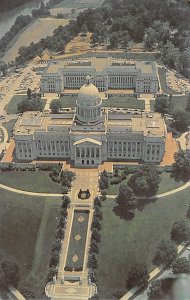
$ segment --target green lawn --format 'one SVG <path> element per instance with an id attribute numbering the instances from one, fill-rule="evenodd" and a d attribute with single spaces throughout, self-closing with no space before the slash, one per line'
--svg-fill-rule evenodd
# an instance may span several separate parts
<path id="1" fill-rule="evenodd" d="M 183 96 L 177 95 L 179 96 L 173 96 L 172 100 L 174 104 L 174 110 L 183 110 L 183 112 L 186 108 L 188 98 L 187 96 Z"/>
<path id="2" fill-rule="evenodd" d="M 63 108 L 69 108 L 76 107 L 76 102 L 77 96 L 72 96 L 68 95 L 70 96 L 64 96 L 60 98 L 61 106 Z M 55 101 L 57 101 L 57 99 L 53 99 L 52 102 Z"/>
<path id="3" fill-rule="evenodd" d="M 9 103 L 7 105 L 6 110 L 8 114 L 14 114 L 18 113 L 17 107 L 19 103 L 20 103 L 27 98 L 26 95 L 16 95 L 14 96 L 13 96 Z"/>
<path id="4" fill-rule="evenodd" d="M 8 133 L 8 139 L 10 139 L 13 135 L 13 128 L 17 120 L 15 119 L 10 120 L 9 122 L 5 123 L 3 123 L 3 125 L 6 129 Z"/>
<path id="5" fill-rule="evenodd" d="M 59 7 L 76 8 L 95 8 L 99 6 L 100 6 L 101 2 L 100 0 L 96 0 L 88 3 L 82 2 L 80 4 L 80 0 L 79 2 L 76 2 L 76 0 L 65 0 L 60 3 L 52 7 L 56 8 L 54 7 Z"/>
<path id="6" fill-rule="evenodd" d="M 173 110 L 181 110 L 185 111 L 187 103 L 187 101 L 188 97 L 184 95 L 175 95 L 175 97 L 174 95 L 172 99 L 173 105 Z M 151 100 L 150 103 L 150 107 L 153 112 L 154 110 L 154 106 L 155 100 Z"/>
<path id="7" fill-rule="evenodd" d="M 6 110 L 8 114 L 14 114 L 18 113 L 18 109 L 17 108 L 19 103 L 20 103 L 28 97 L 25 95 L 14 95 L 10 101 L 7 105 Z M 43 109 L 44 108 L 46 101 L 45 99 L 41 99 L 43 105 Z"/>
<path id="8" fill-rule="evenodd" d="M 138 100 L 134 97 L 124 96 L 125 97 L 113 96 L 105 100 L 103 100 L 102 105 L 104 107 L 110 107 L 127 108 L 135 108 L 144 110 L 145 108 L 145 104 L 144 100 Z"/>
<path id="9" fill-rule="evenodd" d="M 160 176 L 161 177 L 161 181 L 159 187 L 157 195 L 158 194 L 163 193 L 174 189 L 179 187 L 180 186 L 184 184 L 184 182 L 182 181 L 177 181 L 173 178 L 170 177 L 170 173 L 163 172 Z M 118 193 L 120 184 L 128 184 L 127 183 L 127 182 L 131 176 L 132 175 L 128 175 L 126 180 L 124 180 L 119 184 L 117 184 L 111 185 L 110 183 L 108 190 L 108 194 L 113 195 L 117 195 Z M 110 181 L 113 179 L 111 178 L 108 180 Z"/>
<path id="10" fill-rule="evenodd" d="M 56 217 L 58 213 L 57 211 L 61 204 L 60 199 L 39 198 L 13 193 L 2 190 L 0 190 L 0 204 L 1 208 L 0 213 L 0 263 L 6 260 L 17 263 L 19 265 L 21 278 L 19 285 L 19 289 L 27 286 L 30 289 L 34 292 L 36 299 L 41 299 L 43 294 L 44 284 L 47 274 L 52 245 L 57 225 Z"/>
<path id="11" fill-rule="evenodd" d="M 154 202 L 145 205 L 135 211 L 135 216 L 132 220 L 128 221 L 115 213 L 112 206 L 113 201 L 108 199 L 104 201 L 102 206 L 103 216 L 101 235 L 102 238 L 100 246 L 100 252 L 98 256 L 98 261 L 99 265 L 97 275 L 98 282 L 97 284 L 101 299 L 113 299 L 112 294 L 119 290 L 123 295 L 126 291 L 125 282 L 129 268 L 135 262 L 146 262 L 150 271 L 154 268 L 151 261 L 154 255 L 157 244 L 161 238 L 170 238 L 170 232 L 173 222 L 180 218 L 185 218 L 188 208 L 185 204 L 189 202 L 189 189 L 167 197 L 161 198 Z"/>
<path id="12" fill-rule="evenodd" d="M 49 176 L 50 172 L 46 171 L 7 171 L 3 172 L 0 172 L 0 183 L 3 184 L 7 185 L 14 188 L 26 190 L 26 191 L 48 193 L 60 193 L 62 192 L 62 188 L 61 184 L 60 184 L 53 182 Z"/>
<path id="13" fill-rule="evenodd" d="M 71 233 L 71 237 L 70 238 L 68 251 L 66 263 L 66 266 L 72 268 L 83 268 L 86 239 L 88 224 L 89 217 L 89 213 L 75 210 L 74 215 Z M 78 256 L 78 259 L 75 263 L 73 260 L 74 255 Z M 79 234 L 80 238 L 78 241 L 75 237 Z M 79 220 L 79 216 L 80 217 L 84 219 L 82 222 Z"/>

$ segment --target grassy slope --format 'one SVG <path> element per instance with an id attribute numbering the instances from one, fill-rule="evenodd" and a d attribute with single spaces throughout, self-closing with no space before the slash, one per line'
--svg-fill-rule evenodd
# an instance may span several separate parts
<path id="1" fill-rule="evenodd" d="M 38 298 L 41 293 L 47 273 L 47 269 L 49 261 L 49 256 L 56 228 L 56 217 L 59 200 L 51 199 L 30 197 L 12 193 L 6 191 L 0 190 L 0 204 L 1 208 L 0 215 L 0 262 L 7 260 L 15 262 L 19 265 L 21 277 L 20 287 L 30 286 Z M 34 259 L 35 253 L 40 253 L 38 260 Z"/>
<path id="2" fill-rule="evenodd" d="M 145 261 L 148 265 L 150 271 L 153 267 L 151 262 L 158 242 L 162 238 L 166 238 L 170 236 L 170 232 L 173 222 L 180 218 L 184 218 L 188 209 L 184 204 L 188 202 L 189 196 L 189 189 L 174 195 L 162 198 L 153 203 L 147 204 L 145 207 L 135 211 L 135 217 L 130 221 L 123 220 L 112 211 L 111 200 L 106 200 L 103 204 L 103 218 L 101 234 L 102 240 L 100 247 L 100 252 L 98 258 L 99 265 L 98 274 L 98 289 L 102 297 L 111 299 L 108 291 L 112 292 L 117 289 L 125 291 L 125 281 L 127 277 L 127 273 L 132 263 L 136 261 Z"/>
<path id="3" fill-rule="evenodd" d="M 161 193 L 169 191 L 178 187 L 184 184 L 184 182 L 183 181 L 179 181 L 179 182 L 174 179 L 170 177 L 170 173 L 162 173 L 161 176 L 161 180 L 158 191 L 158 194 Z M 116 184 L 118 185 L 110 185 L 108 189 L 108 194 L 113 194 L 113 195 L 118 193 L 120 184 Z M 127 182 L 130 177 L 128 175 L 127 179 L 122 181 L 122 184 L 127 184 Z"/>
<path id="4" fill-rule="evenodd" d="M 62 189 L 61 185 L 54 182 L 53 182 L 49 176 L 49 172 L 43 171 L 9 171 L 5 172 L 0 172 L 0 183 L 3 184 L 19 189 L 23 189 L 24 190 L 37 192 L 52 193 L 61 193 L 61 189 Z"/>

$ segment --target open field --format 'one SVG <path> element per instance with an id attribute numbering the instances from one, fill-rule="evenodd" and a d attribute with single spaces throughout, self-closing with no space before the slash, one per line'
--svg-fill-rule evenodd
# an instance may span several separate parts
<path id="1" fill-rule="evenodd" d="M 46 171 L 6 171 L 4 172 L 0 172 L 0 183 L 3 184 L 7 185 L 11 187 L 19 189 L 33 192 L 52 193 L 61 193 L 62 191 L 62 187 L 60 184 L 53 182 L 49 176 L 50 172 Z"/>
<path id="2" fill-rule="evenodd" d="M 20 47 L 25 46 L 29 46 L 31 42 L 35 43 L 41 40 L 41 38 L 45 38 L 46 36 L 50 36 L 52 35 L 54 30 L 61 25 L 64 26 L 68 24 L 69 23 L 69 19 L 61 19 L 47 18 L 44 18 L 36 20 L 22 32 L 15 43 L 6 53 L 3 58 L 3 61 L 8 62 L 9 62 L 15 59 L 18 55 L 18 51 Z"/>
<path id="3" fill-rule="evenodd" d="M 134 97 L 123 96 L 123 97 L 116 96 L 112 96 L 107 99 L 102 101 L 102 106 L 105 107 L 109 107 L 126 108 L 133 108 L 140 109 L 144 110 L 145 108 L 145 101 L 143 100 L 138 100 Z"/>
<path id="4" fill-rule="evenodd" d="M 37 299 L 42 298 L 44 284 L 47 274 L 47 270 L 49 262 L 52 244 L 56 230 L 57 222 L 56 220 L 57 210 L 60 205 L 61 201 L 57 199 L 51 199 L 31 197 L 0 190 L 0 204 L 1 208 L 0 215 L 0 263 L 6 260 L 17 263 L 20 269 L 21 279 L 19 284 L 19 288 L 26 286 L 33 291 Z"/>
<path id="5" fill-rule="evenodd" d="M 164 172 L 160 175 L 161 179 L 161 180 L 157 194 L 163 193 L 174 189 L 179 187 L 180 186 L 181 186 L 185 183 L 182 181 L 177 181 L 173 178 L 170 177 L 170 173 Z M 128 175 L 126 179 L 124 180 L 119 184 L 110 185 L 108 189 L 108 194 L 113 195 L 117 195 L 119 191 L 119 188 L 120 184 L 127 184 L 127 182 L 131 176 L 132 175 Z M 113 179 L 112 178 L 108 180 L 110 181 L 109 182 Z"/>
<path id="6" fill-rule="evenodd" d="M 67 267 L 76 269 L 77 268 L 83 268 L 84 256 L 85 251 L 86 239 L 88 224 L 89 216 L 89 212 L 84 212 L 77 210 L 75 210 L 74 215 L 72 226 L 71 234 L 70 238 L 68 251 L 67 256 L 66 265 Z"/>
<path id="7" fill-rule="evenodd" d="M 155 267 L 152 264 L 152 259 L 154 255 L 157 244 L 161 238 L 170 238 L 170 232 L 172 224 L 177 220 L 185 217 L 188 209 L 185 204 L 189 202 L 189 190 L 187 189 L 179 193 L 159 199 L 154 202 L 145 204 L 143 200 L 140 206 L 139 204 L 139 209 L 135 211 L 135 216 L 130 221 L 125 219 L 125 216 L 122 216 L 122 212 L 118 212 L 117 209 L 113 209 L 113 201 L 109 199 L 103 202 L 102 210 L 103 212 L 103 217 L 101 233 L 101 241 L 100 252 L 98 256 L 98 262 L 99 266 L 97 274 L 98 283 L 97 286 L 100 294 L 100 298 L 109 299 L 113 299 L 112 295 L 120 290 L 122 295 L 125 293 L 126 289 L 125 281 L 127 278 L 128 271 L 132 263 L 145 261 L 147 264 L 150 271 Z"/>

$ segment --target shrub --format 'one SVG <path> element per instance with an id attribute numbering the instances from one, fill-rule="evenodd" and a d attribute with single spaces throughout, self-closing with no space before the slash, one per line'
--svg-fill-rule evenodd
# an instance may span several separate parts
<path id="1" fill-rule="evenodd" d="M 69 188 L 65 186 L 63 186 L 62 189 L 62 194 L 67 194 L 69 190 Z"/>
<path id="2" fill-rule="evenodd" d="M 64 270 L 67 271 L 71 271 L 72 273 L 73 269 L 74 268 L 67 266 L 65 266 Z"/>
<path id="3" fill-rule="evenodd" d="M 111 180 L 110 184 L 112 185 L 121 183 L 122 179 L 121 181 L 121 177 L 115 177 L 115 178 Z"/>
<path id="4" fill-rule="evenodd" d="M 101 192 L 102 195 L 107 195 L 108 193 L 107 189 L 103 189 Z"/>
<path id="5" fill-rule="evenodd" d="M 74 268 L 74 271 L 78 272 L 82 271 L 82 267 L 78 267 Z"/>

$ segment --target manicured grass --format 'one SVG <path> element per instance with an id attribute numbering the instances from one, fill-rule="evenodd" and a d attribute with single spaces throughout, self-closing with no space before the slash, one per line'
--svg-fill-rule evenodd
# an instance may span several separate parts
<path id="1" fill-rule="evenodd" d="M 161 177 L 161 180 L 157 194 L 164 193 L 179 187 L 185 184 L 183 181 L 177 181 L 173 178 L 171 178 L 170 173 L 164 172 L 163 172 L 160 177 Z"/>
<path id="2" fill-rule="evenodd" d="M 4 190 L 0 190 L 0 204 L 1 208 L 0 213 L 0 263 L 6 260 L 12 262 L 14 262 L 19 266 L 21 278 L 19 285 L 19 289 L 26 286 L 34 292 L 36 299 L 41 299 L 44 291 L 44 284 L 47 274 L 52 245 L 57 225 L 56 217 L 58 213 L 57 211 L 61 204 L 60 199 L 39 198 L 13 193 Z"/>
<path id="3" fill-rule="evenodd" d="M 86 239 L 88 224 L 89 217 L 89 213 L 75 210 L 74 215 L 70 239 L 69 246 L 66 263 L 66 266 L 72 268 L 83 268 Z M 73 260 L 74 255 L 78 256 L 78 259 L 75 263 Z M 85 219 L 81 223 L 78 219 L 81 217 Z M 78 234 L 81 238 L 79 240 L 75 239 L 75 238 Z"/>
<path id="4" fill-rule="evenodd" d="M 174 104 L 174 110 L 183 110 L 183 112 L 186 108 L 188 98 L 187 96 L 183 96 L 177 95 L 179 96 L 173 96 L 172 100 Z"/>
<path id="5" fill-rule="evenodd" d="M 133 108 L 140 109 L 144 110 L 145 108 L 145 104 L 144 100 L 138 100 L 134 97 L 128 97 L 126 96 L 122 97 L 116 96 L 112 96 L 105 100 L 103 100 L 102 105 L 104 107 L 109 107 L 126 108 Z"/>
<path id="6" fill-rule="evenodd" d="M 62 7 L 73 8 L 95 8 L 101 5 L 101 1 L 99 0 L 95 0 L 88 3 L 84 3 L 83 1 L 76 2 L 75 0 L 65 0 L 60 3 L 54 6 L 55 7 L 60 7 L 64 6 Z"/>
<path id="7" fill-rule="evenodd" d="M 25 95 L 15 95 L 15 97 L 14 95 L 8 104 L 6 108 L 7 113 L 10 114 L 14 114 L 18 113 L 18 104 L 22 102 L 23 100 L 27 99 L 27 96 Z M 42 109 L 44 109 L 46 101 L 46 99 L 41 99 L 42 105 Z"/>
<path id="8" fill-rule="evenodd" d="M 8 133 L 8 139 L 10 139 L 13 135 L 13 129 L 16 122 L 16 119 L 13 119 L 8 122 L 6 123 L 3 123 L 3 125 L 6 129 Z"/>
<path id="9" fill-rule="evenodd" d="M 64 97 L 60 98 L 62 108 L 65 108 L 76 107 L 76 104 L 77 96 L 62 96 Z"/>
<path id="10" fill-rule="evenodd" d="M 181 186 L 185 183 L 182 181 L 177 181 L 173 178 L 171 178 L 170 173 L 163 172 L 160 176 L 161 180 L 157 194 L 163 193 L 174 189 L 179 187 L 180 186 Z M 127 183 L 129 179 L 132 175 L 131 174 L 127 176 L 126 180 L 124 180 L 119 184 L 109 185 L 108 192 L 109 195 L 117 195 L 119 191 L 120 184 L 127 184 Z M 111 182 L 111 181 L 114 177 L 109 179 L 109 182 Z"/>
<path id="11" fill-rule="evenodd" d="M 176 110 L 181 110 L 185 111 L 187 103 L 188 97 L 185 95 L 176 95 L 172 97 L 173 107 L 174 112 Z M 150 100 L 150 108 L 153 112 L 154 110 L 154 106 L 155 100 Z"/>
<path id="12" fill-rule="evenodd" d="M 98 257 L 98 263 L 99 265 L 97 275 L 98 282 L 97 284 L 98 290 L 101 299 L 113 299 L 112 295 L 119 290 L 123 295 L 126 291 L 126 285 L 125 283 L 130 266 L 136 262 L 146 262 L 150 271 L 154 268 L 152 261 L 157 245 L 161 238 L 170 238 L 170 231 L 173 223 L 180 218 L 185 218 L 188 208 L 185 204 L 189 202 L 189 191 L 188 189 L 173 195 L 161 198 L 154 202 L 143 205 L 139 206 L 139 210 L 135 210 L 135 217 L 128 221 L 121 216 L 122 212 L 118 216 L 113 210 L 112 205 L 113 201 L 108 199 L 102 203 L 103 219 L 102 223 L 100 251 Z"/>
<path id="13" fill-rule="evenodd" d="M 52 193 L 60 193 L 62 192 L 62 188 L 61 184 L 60 184 L 53 182 L 49 176 L 50 172 L 46 171 L 7 171 L 3 172 L 0 172 L 0 183 L 3 184 L 7 185 L 11 187 L 24 190 L 33 192 Z"/>
<path id="14" fill-rule="evenodd" d="M 17 107 L 19 103 L 20 103 L 28 97 L 25 95 L 16 95 L 14 96 L 13 96 L 9 103 L 7 105 L 6 110 L 8 114 L 14 114 L 18 113 L 18 111 Z"/>

